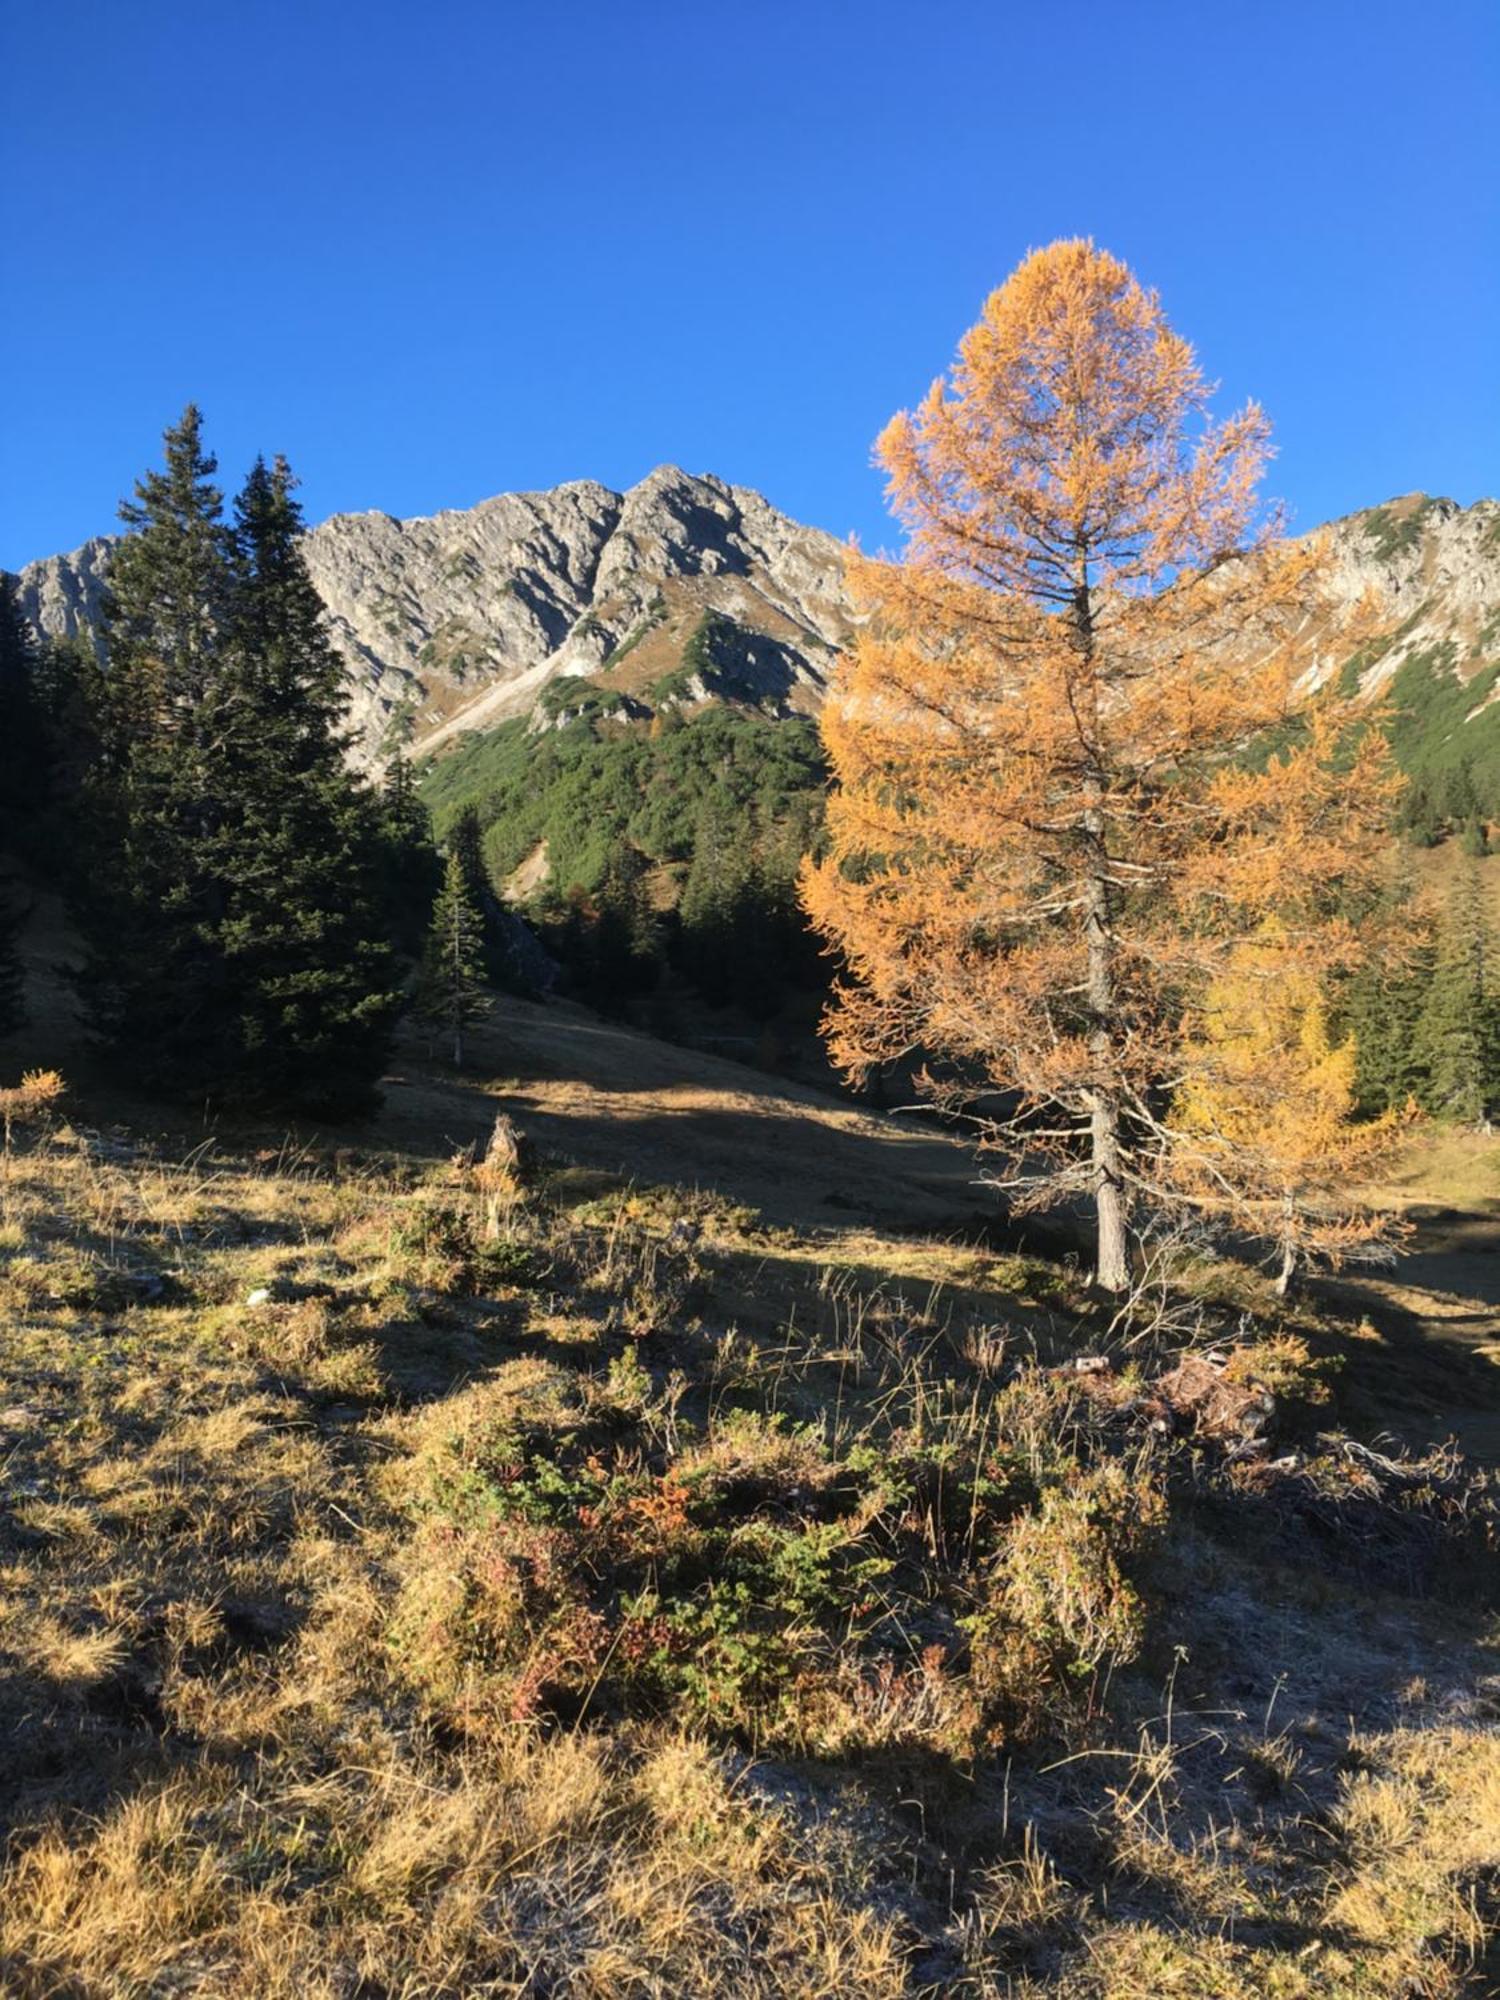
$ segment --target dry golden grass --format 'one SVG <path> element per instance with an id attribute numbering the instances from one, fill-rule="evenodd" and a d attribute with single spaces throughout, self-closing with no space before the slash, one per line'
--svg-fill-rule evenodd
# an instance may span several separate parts
<path id="1" fill-rule="evenodd" d="M 1398 1210 L 1433 1207 L 1483 1212 L 1500 1212 L 1500 1135 L 1483 1133 L 1470 1129 L 1433 1123 L 1422 1126 L 1392 1163 L 1382 1182 L 1370 1191 L 1374 1200 Z"/>
<path id="2" fill-rule="evenodd" d="M 555 1167 L 489 1234 L 486 1191 L 435 1142 L 420 1156 L 145 1145 L 130 1133 L 18 1134 L 0 1243 L 0 1737 L 7 1844 L 0 1890 L 0 1989 L 23 2000 L 189 1994 L 389 2000 L 445 1995 L 1058 1996 L 1063 1999 L 1478 1996 L 1494 1983 L 1500 1800 L 1492 1615 L 1479 1603 L 1419 1596 L 1369 1558 L 1337 1495 L 1308 1485 L 1239 1490 L 1138 1435 L 1083 1482 L 1066 1469 L 1100 1424 L 1070 1374 L 1044 1371 L 1105 1336 L 1070 1274 L 1039 1262 L 861 1227 L 822 1238 L 705 1193 L 630 1189 L 598 1171 Z M 782 1706 L 818 1753 L 679 1704 L 639 1699 L 606 1656 L 580 1699 L 511 1716 L 452 1579 L 506 1512 L 502 1441 L 521 1426 L 573 1467 L 587 1423 L 616 1467 L 634 1560 L 671 1563 L 693 1533 L 770 1537 L 771 1560 L 824 1561 L 810 1528 L 856 1552 L 890 1520 L 912 1550 L 871 1592 L 901 1590 L 915 1650 L 939 1638 L 941 1592 L 984 1583 L 1007 1740 L 970 1756 L 941 1748 L 966 1694 L 962 1656 L 881 1680 L 839 1629 L 806 1651 L 820 1678 Z M 944 1471 L 994 1456 L 1041 1504 L 996 1501 L 993 1565 L 968 1564 L 981 1497 L 944 1504 Z M 876 1481 L 917 1439 L 939 1471 L 904 1526 Z M 1292 1400 L 1309 1366 L 1280 1326 L 1235 1335 Z M 1119 1397 L 1145 1392 L 1154 1365 L 1124 1351 Z M 1068 1702 L 1047 1680 L 1063 1656 L 1079 1663 Z M 713 1518 L 683 1513 L 690 1492 L 720 1495 Z"/>

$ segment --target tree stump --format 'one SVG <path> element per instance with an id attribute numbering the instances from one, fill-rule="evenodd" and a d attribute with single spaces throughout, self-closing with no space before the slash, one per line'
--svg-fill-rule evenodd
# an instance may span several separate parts
<path id="1" fill-rule="evenodd" d="M 534 1151 L 528 1139 L 509 1115 L 502 1112 L 496 1115 L 489 1142 L 484 1155 L 474 1170 L 475 1180 L 484 1197 L 486 1240 L 494 1241 L 500 1236 L 502 1210 L 523 1197 L 534 1170 Z"/>

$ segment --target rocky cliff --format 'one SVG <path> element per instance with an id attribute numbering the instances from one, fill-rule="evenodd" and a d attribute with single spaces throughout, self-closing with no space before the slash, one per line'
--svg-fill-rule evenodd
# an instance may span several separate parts
<path id="1" fill-rule="evenodd" d="M 336 515 L 309 532 L 306 555 L 350 675 L 351 711 L 362 761 L 373 764 L 398 733 L 422 750 L 522 713 L 550 723 L 576 713 L 625 716 L 720 696 L 776 715 L 816 709 L 832 655 L 851 632 L 839 542 L 793 521 L 751 490 L 664 466 L 623 494 L 585 480 L 405 522 L 381 513 Z M 1377 635 L 1360 653 L 1365 685 L 1382 689 L 1414 662 L 1436 679 L 1474 685 L 1474 714 L 1490 705 L 1500 647 L 1500 502 L 1468 507 L 1414 493 L 1332 524 L 1326 604 L 1309 607 L 1309 667 L 1326 673 L 1344 664 L 1339 637 L 1361 605 L 1360 629 Z M 56 636 L 90 627 L 113 543 L 99 539 L 21 572 L 22 605 L 39 630 Z"/>
<path id="2" fill-rule="evenodd" d="M 551 683 L 562 682 L 540 712 L 553 717 L 567 712 L 570 679 L 600 675 L 611 701 L 627 713 L 670 676 L 676 685 L 655 698 L 685 700 L 712 693 L 738 695 L 776 713 L 816 706 L 829 659 L 849 633 L 840 545 L 828 534 L 796 524 L 751 490 L 664 466 L 623 494 L 586 480 L 538 493 L 505 494 L 471 508 L 403 521 L 381 513 L 335 515 L 308 533 L 306 557 L 350 673 L 351 713 L 362 761 L 373 762 L 397 732 L 422 749 L 533 708 Z M 74 553 L 33 564 L 21 573 L 22 608 L 40 631 L 57 636 L 87 630 L 95 619 L 112 541 L 98 538 Z"/>
<path id="3" fill-rule="evenodd" d="M 1323 586 L 1340 623 L 1359 606 L 1367 606 L 1375 639 L 1367 651 L 1373 660 L 1362 680 L 1367 692 L 1383 691 L 1404 664 L 1418 657 L 1439 658 L 1465 680 L 1500 656 L 1500 501 L 1484 500 L 1464 509 L 1451 500 L 1413 493 L 1339 520 L 1329 526 L 1330 558 Z"/>

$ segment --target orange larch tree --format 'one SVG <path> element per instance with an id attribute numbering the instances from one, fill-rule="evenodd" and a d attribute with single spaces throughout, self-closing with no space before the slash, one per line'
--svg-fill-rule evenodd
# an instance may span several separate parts
<path id="1" fill-rule="evenodd" d="M 1361 943 L 1344 913 L 1372 881 L 1396 786 L 1386 743 L 1334 683 L 1314 691 L 1301 636 L 1320 553 L 1289 541 L 1256 500 L 1270 433 L 1256 405 L 1217 422 L 1193 352 L 1122 262 L 1082 240 L 1034 251 L 996 293 L 916 412 L 896 415 L 875 448 L 910 543 L 903 561 L 850 560 L 861 634 L 838 666 L 821 725 L 833 772 L 827 858 L 804 866 L 803 896 L 812 920 L 848 962 L 826 1022 L 834 1057 L 852 1073 L 916 1054 L 931 1098 L 971 1118 L 1008 1163 L 995 1175 L 1022 1206 L 1091 1196 L 1098 1218 L 1097 1282 L 1110 1291 L 1126 1287 L 1131 1209 L 1196 1202 L 1250 1224 L 1256 1204 L 1234 1213 L 1234 1149 L 1225 1148 L 1204 1185 L 1202 1134 L 1175 1116 L 1200 1070 L 1223 1082 L 1223 1048 L 1193 1029 L 1194 1016 L 1247 937 L 1274 935 L 1286 971 L 1326 976 L 1361 959 Z"/>

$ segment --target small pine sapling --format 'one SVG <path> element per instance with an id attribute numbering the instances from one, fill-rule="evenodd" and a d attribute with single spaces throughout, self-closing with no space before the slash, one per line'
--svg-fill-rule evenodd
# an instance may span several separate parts
<path id="1" fill-rule="evenodd" d="M 464 1066 L 465 1029 L 487 1011 L 492 1001 L 485 982 L 483 920 L 468 887 L 461 855 L 455 850 L 448 851 L 443 883 L 436 900 L 421 965 L 415 1009 L 422 1018 L 444 1027 L 450 1038 L 454 1067 Z"/>

